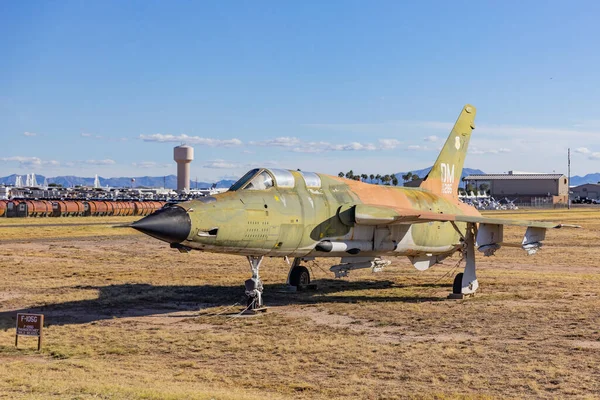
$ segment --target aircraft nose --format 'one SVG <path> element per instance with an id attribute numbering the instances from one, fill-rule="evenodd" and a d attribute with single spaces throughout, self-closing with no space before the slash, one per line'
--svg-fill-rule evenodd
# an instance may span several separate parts
<path id="1" fill-rule="evenodd" d="M 161 209 L 131 224 L 131 227 L 145 234 L 170 243 L 179 243 L 187 239 L 191 229 L 191 220 L 186 210 L 178 206 L 173 206 Z"/>

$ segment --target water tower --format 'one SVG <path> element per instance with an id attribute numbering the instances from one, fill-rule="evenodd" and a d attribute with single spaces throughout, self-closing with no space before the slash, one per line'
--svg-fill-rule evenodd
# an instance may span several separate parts
<path id="1" fill-rule="evenodd" d="M 190 164 L 193 160 L 194 154 L 194 149 L 191 147 L 186 145 L 182 145 L 174 148 L 174 159 L 177 163 L 177 192 L 189 191 L 190 187 Z"/>

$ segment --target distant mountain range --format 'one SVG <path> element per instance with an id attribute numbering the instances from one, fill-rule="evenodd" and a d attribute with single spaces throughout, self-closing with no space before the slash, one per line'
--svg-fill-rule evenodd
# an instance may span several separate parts
<path id="1" fill-rule="evenodd" d="M 176 189 L 177 185 L 177 179 L 176 175 L 166 175 L 168 176 L 154 177 L 147 176 L 139 177 L 135 177 L 133 183 L 130 177 L 110 178 L 99 177 L 100 186 L 105 187 L 163 187 L 171 189 Z M 71 176 L 48 177 L 48 184 L 55 183 L 64 187 L 85 186 L 94 186 L 94 178 Z M 218 188 L 228 188 L 236 181 L 230 180 L 222 180 L 215 182 L 202 182 L 190 181 L 191 188 L 206 188 L 211 187 L 216 182 Z M 0 184 L 14 184 L 17 176 L 17 174 L 12 175 L 0 178 Z M 44 175 L 36 175 L 36 179 L 38 186 L 42 185 L 45 179 Z M 22 176 L 22 181 L 24 185 L 26 181 L 26 176 Z"/>
<path id="2" fill-rule="evenodd" d="M 600 173 L 591 173 L 593 174 L 588 174 L 582 177 L 578 176 L 572 176 L 571 179 L 570 185 L 573 186 L 578 186 L 582 184 L 591 183 L 600 183 Z"/>
<path id="3" fill-rule="evenodd" d="M 152 177 L 148 176 L 136 177 L 133 183 L 129 177 L 111 178 L 105 178 L 99 177 L 101 187 L 163 187 L 175 189 L 177 185 L 177 179 L 175 175 L 166 175 L 168 176 Z M 61 185 L 64 187 L 85 186 L 93 186 L 94 182 L 94 178 L 71 176 L 48 177 L 48 183 L 53 183 Z M 571 186 L 576 186 L 587 183 L 600 183 L 600 173 L 593 173 L 582 176 L 575 176 L 571 177 Z M 200 182 L 190 181 L 191 188 L 207 188 L 216 183 L 216 188 L 228 188 L 236 181 L 232 180 L 222 180 L 215 182 Z M 15 174 L 4 177 L 0 177 L 0 184 L 14 184 L 17 176 L 18 175 Z M 461 178 L 474 174 L 486 174 L 478 169 L 464 168 L 462 174 Z M 424 178 L 432 168 L 430 167 L 424 169 L 411 171 L 410 172 Z M 36 175 L 36 180 L 39 187 L 43 184 L 45 177 L 42 175 Z M 395 174 L 401 185 L 403 182 L 402 175 L 406 174 L 406 172 L 400 172 Z M 26 176 L 22 175 L 23 184 L 26 180 Z"/>

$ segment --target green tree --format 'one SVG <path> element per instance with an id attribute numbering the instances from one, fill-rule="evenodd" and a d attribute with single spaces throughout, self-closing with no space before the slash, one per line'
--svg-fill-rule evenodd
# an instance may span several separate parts
<path id="1" fill-rule="evenodd" d="M 411 181 L 415 181 L 421 179 L 418 175 L 414 174 L 413 174 L 411 178 Z"/>
<path id="2" fill-rule="evenodd" d="M 384 184 L 385 185 L 389 185 L 389 183 L 391 179 L 390 175 L 384 175 L 382 178 L 382 180 Z"/>
<path id="3" fill-rule="evenodd" d="M 408 173 L 404 174 L 401 176 L 404 182 L 406 182 L 410 181 L 413 175 L 411 172 L 406 172 Z"/>
<path id="4" fill-rule="evenodd" d="M 363 180 L 364 181 L 366 181 L 368 179 L 368 175 L 366 174 L 362 174 L 361 177 Z"/>
<path id="5" fill-rule="evenodd" d="M 348 180 L 349 179 L 353 179 L 354 175 L 353 170 L 351 170 L 349 171 L 345 174 L 345 176 Z"/>
<path id="6" fill-rule="evenodd" d="M 374 178 L 375 180 L 375 176 L 374 174 L 370 174 L 370 182 L 373 183 Z"/>
<path id="7" fill-rule="evenodd" d="M 393 175 L 392 178 L 392 183 L 394 186 L 398 186 L 398 182 L 399 183 L 397 176 L 396 178 L 396 175 Z"/>
<path id="8" fill-rule="evenodd" d="M 341 179 L 342 178 L 346 175 L 342 172 L 339 172 L 338 175 Z"/>
<path id="9" fill-rule="evenodd" d="M 379 174 L 377 174 L 376 177 L 375 177 L 379 185 L 381 182 L 381 178 L 383 177 Z"/>

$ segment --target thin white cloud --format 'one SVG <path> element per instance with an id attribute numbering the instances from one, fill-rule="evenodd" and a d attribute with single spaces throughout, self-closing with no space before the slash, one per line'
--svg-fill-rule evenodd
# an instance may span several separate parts
<path id="1" fill-rule="evenodd" d="M 380 147 L 380 149 L 387 150 L 392 150 L 396 148 L 402 144 L 402 142 L 396 139 L 379 139 Z"/>
<path id="2" fill-rule="evenodd" d="M 369 143 L 365 144 L 360 143 L 356 142 L 352 142 L 348 144 L 334 145 L 330 146 L 332 150 L 341 151 L 370 151 L 377 150 L 377 147 L 374 145 Z"/>
<path id="3" fill-rule="evenodd" d="M 276 161 L 257 161 L 246 164 L 242 164 L 221 159 L 207 161 L 202 167 L 204 168 L 217 169 L 240 169 L 262 168 L 276 167 L 280 164 Z"/>
<path id="4" fill-rule="evenodd" d="M 92 165 L 96 165 L 100 166 L 105 165 L 113 165 L 117 163 L 114 160 L 110 159 L 96 160 L 92 159 L 90 160 L 86 160 L 82 162 L 85 164 Z"/>
<path id="5" fill-rule="evenodd" d="M 587 155 L 589 160 L 600 160 L 600 152 L 594 152 L 591 150 L 585 147 L 582 147 L 574 149 L 574 152 L 580 154 Z"/>
<path id="6" fill-rule="evenodd" d="M 510 153 L 512 151 L 511 150 L 507 148 L 489 149 L 484 149 L 474 146 L 470 146 L 468 150 L 468 154 L 475 155 L 496 154 L 506 153 Z"/>
<path id="7" fill-rule="evenodd" d="M 426 129 L 440 131 L 449 134 L 454 125 L 454 122 L 430 121 L 385 121 L 387 122 L 365 123 L 328 123 L 308 124 L 304 125 L 311 128 L 341 132 L 365 133 L 373 135 L 386 134 L 391 132 L 408 134 L 416 129 Z M 576 125 L 575 129 L 571 128 L 538 127 L 528 126 L 487 124 L 477 125 L 476 131 L 478 135 L 502 135 L 506 137 L 542 136 L 547 137 L 549 136 L 567 138 L 597 138 L 600 134 L 598 127 L 592 124 L 581 125 Z"/>
<path id="8" fill-rule="evenodd" d="M 430 150 L 427 146 L 415 145 L 410 145 L 405 149 L 415 151 L 426 151 Z"/>
<path id="9" fill-rule="evenodd" d="M 139 138 L 147 142 L 159 142 L 163 143 L 168 142 L 173 142 L 191 144 L 202 145 L 212 147 L 226 147 L 239 146 L 243 144 L 243 142 L 237 138 L 221 140 L 222 139 L 206 138 L 195 136 L 190 136 L 183 134 L 179 135 L 163 134 L 154 134 L 150 135 L 140 135 Z"/>
<path id="10" fill-rule="evenodd" d="M 273 168 L 278 167 L 280 166 L 278 162 L 276 161 L 256 161 L 250 163 L 243 166 L 245 169 L 258 168 Z"/>
<path id="11" fill-rule="evenodd" d="M 283 147 L 292 147 L 300 144 L 300 139 L 293 137 L 276 137 L 278 138 L 262 141 L 254 142 L 250 142 L 251 145 L 266 146 Z"/>
<path id="12" fill-rule="evenodd" d="M 581 147 L 579 148 L 574 149 L 574 150 L 575 153 L 586 154 L 586 155 L 592 153 L 588 148 L 584 147 Z"/>
<path id="13" fill-rule="evenodd" d="M 240 165 L 235 163 L 229 162 L 221 159 L 217 159 L 217 160 L 208 161 L 202 166 L 203 168 L 220 169 L 232 169 L 240 167 Z"/>
<path id="14" fill-rule="evenodd" d="M 37 134 L 32 132 L 24 132 L 23 135 L 27 137 L 33 137 L 37 136 Z"/>
<path id="15" fill-rule="evenodd" d="M 438 136 L 432 135 L 424 138 L 424 141 L 429 142 L 437 142 L 440 138 Z"/>
<path id="16" fill-rule="evenodd" d="M 38 157 L 15 156 L 11 157 L 6 157 L 0 158 L 0 161 L 5 162 L 17 162 L 22 167 L 39 167 L 44 166 L 51 167 L 55 167 L 60 165 L 59 161 L 53 160 L 43 160 Z"/>
<path id="17" fill-rule="evenodd" d="M 95 139 L 100 140 L 106 140 L 112 142 L 123 142 L 128 141 L 128 139 L 124 137 L 117 138 L 113 137 L 109 137 L 101 135 L 99 135 L 91 133 L 81 133 L 80 136 L 83 137 Z"/>
<path id="18" fill-rule="evenodd" d="M 592 120 L 594 119 L 590 120 L 581 121 L 572 125 L 575 128 L 583 128 L 596 129 L 600 128 L 600 120 Z"/>
<path id="19" fill-rule="evenodd" d="M 159 163 L 152 161 L 143 161 L 139 162 L 135 162 L 131 165 L 138 168 L 143 168 L 147 169 L 152 168 L 165 168 L 172 167 L 172 165 L 167 163 Z"/>
<path id="20" fill-rule="evenodd" d="M 365 144 L 357 142 L 353 142 L 346 144 L 332 144 L 328 142 L 308 142 L 306 143 L 302 143 L 298 146 L 293 148 L 292 151 L 300 153 L 318 153 L 334 151 L 371 151 L 378 150 L 378 147 L 372 144 L 368 143 Z"/>

